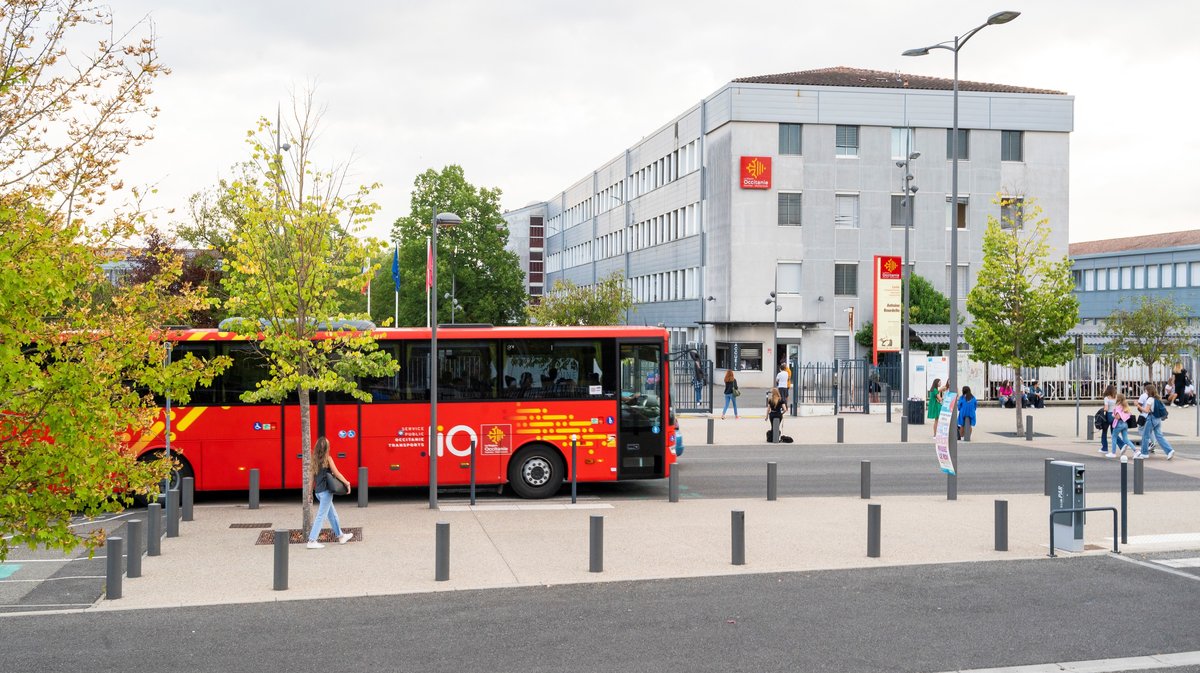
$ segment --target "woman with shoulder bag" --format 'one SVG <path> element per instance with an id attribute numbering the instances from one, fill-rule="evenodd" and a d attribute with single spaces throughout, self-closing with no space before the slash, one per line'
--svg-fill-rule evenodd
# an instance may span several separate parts
<path id="1" fill-rule="evenodd" d="M 313 491 L 319 502 L 319 508 L 308 537 L 307 548 L 312 549 L 324 548 L 324 544 L 317 541 L 326 517 L 329 519 L 333 535 L 339 544 L 345 544 L 353 538 L 353 534 L 343 532 L 332 500 L 334 493 L 331 489 L 344 485 L 344 490 L 339 492 L 347 495 L 350 491 L 350 483 L 341 473 L 329 453 L 330 445 L 328 439 L 322 436 L 316 441 L 312 463 Z"/>
<path id="2" fill-rule="evenodd" d="M 725 419 L 727 410 L 732 403 L 735 416 L 735 420 L 739 418 L 739 414 L 737 404 L 737 398 L 740 394 L 734 370 L 730 369 L 726 373 L 724 377 L 724 382 L 725 386 L 724 391 L 725 401 L 721 418 Z"/>

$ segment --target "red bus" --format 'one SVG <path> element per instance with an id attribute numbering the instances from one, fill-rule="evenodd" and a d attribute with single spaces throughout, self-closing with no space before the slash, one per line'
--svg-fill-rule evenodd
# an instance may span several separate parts
<path id="1" fill-rule="evenodd" d="M 571 435 L 577 435 L 577 480 L 583 482 L 666 478 L 675 460 L 675 430 L 668 400 L 667 331 L 657 327 L 504 327 L 439 325 L 438 354 L 438 484 L 448 486 L 469 484 L 470 445 L 475 441 L 477 484 L 509 484 L 520 497 L 549 498 L 570 478 Z M 253 339 L 211 329 L 172 331 L 172 358 L 230 356 L 233 364 L 210 385 L 195 389 L 188 406 L 171 406 L 171 453 L 179 453 L 180 477 L 194 476 L 197 491 L 247 489 L 249 469 L 258 468 L 263 489 L 289 489 L 302 487 L 299 409 L 295 396 L 279 404 L 245 404 L 239 397 L 268 375 Z M 343 473 L 356 481 L 360 465 L 368 468 L 370 486 L 403 487 L 428 486 L 430 330 L 426 329 L 372 329 L 378 345 L 401 365 L 394 376 L 359 380 L 359 387 L 373 397 L 366 404 L 344 394 L 313 394 L 313 436 L 325 435 Z M 165 451 L 164 418 L 161 414 L 151 428 L 129 439 L 130 448 L 143 458 Z"/>

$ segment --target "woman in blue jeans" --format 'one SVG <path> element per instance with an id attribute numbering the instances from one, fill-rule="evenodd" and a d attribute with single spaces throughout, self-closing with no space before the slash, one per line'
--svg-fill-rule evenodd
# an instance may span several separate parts
<path id="1" fill-rule="evenodd" d="M 724 382 L 725 386 L 724 391 L 725 401 L 721 418 L 725 419 L 726 413 L 729 408 L 730 404 L 732 404 L 736 420 L 740 417 L 737 406 L 738 386 L 734 372 L 731 368 L 726 373 L 724 377 Z"/>
<path id="2" fill-rule="evenodd" d="M 308 536 L 307 549 L 319 549 L 325 546 L 317 540 L 327 516 L 329 519 L 333 535 L 339 544 L 345 544 L 353 537 L 353 533 L 344 533 L 341 528 L 337 513 L 332 501 L 333 494 L 324 483 L 314 483 L 314 491 L 319 503 L 319 508 Z M 345 484 L 348 494 L 351 484 L 340 472 L 329 453 L 330 444 L 324 436 L 317 439 L 314 449 L 312 476 L 315 480 L 325 468 L 329 469 L 331 478 L 335 478 Z"/>
<path id="3" fill-rule="evenodd" d="M 1169 460 L 1173 458 L 1174 451 L 1165 438 L 1161 428 L 1162 420 L 1155 414 L 1155 410 L 1161 406 L 1165 409 L 1165 404 L 1160 400 L 1156 385 L 1148 382 L 1145 386 L 1147 397 L 1145 406 L 1140 409 L 1145 414 L 1146 422 L 1143 432 L 1143 438 L 1152 436 L 1163 449 L 1165 457 Z M 1135 454 L 1134 458 L 1143 459 L 1149 457 L 1149 444 L 1143 440 L 1141 451 Z"/>

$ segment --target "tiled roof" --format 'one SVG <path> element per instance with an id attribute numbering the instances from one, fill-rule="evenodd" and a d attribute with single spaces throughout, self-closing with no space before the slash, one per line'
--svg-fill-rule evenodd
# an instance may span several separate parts
<path id="1" fill-rule="evenodd" d="M 788 85 L 829 86 L 937 90 L 953 90 L 953 79 L 948 79 L 840 66 L 829 68 L 796 72 L 744 77 L 732 80 L 736 83 L 754 83 Z M 965 81 L 959 80 L 959 90 L 964 91 L 1065 95 L 1065 92 L 1008 85 Z"/>
<path id="2" fill-rule="evenodd" d="M 1085 242 L 1073 243 L 1069 245 L 1069 256 L 1075 256 L 1155 249 L 1195 246 L 1200 246 L 1200 230 L 1183 231 L 1163 233 Z"/>

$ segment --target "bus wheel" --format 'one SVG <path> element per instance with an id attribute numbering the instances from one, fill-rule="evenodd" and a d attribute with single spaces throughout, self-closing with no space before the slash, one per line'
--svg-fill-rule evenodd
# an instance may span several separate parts
<path id="1" fill-rule="evenodd" d="M 178 462 L 178 467 L 171 470 L 169 477 L 169 489 L 181 489 L 183 478 L 194 478 L 194 470 L 185 457 L 173 452 L 172 459 Z M 164 452 L 160 450 L 149 452 L 140 457 L 139 461 L 152 461 L 162 459 Z M 150 501 L 149 497 L 145 494 L 134 495 L 134 506 L 145 507 Z"/>
<path id="2" fill-rule="evenodd" d="M 509 481 L 515 493 L 522 498 L 536 499 L 549 497 L 557 493 L 565 477 L 565 469 L 562 459 L 555 450 L 545 446 L 532 446 L 520 451 L 509 464 Z"/>

